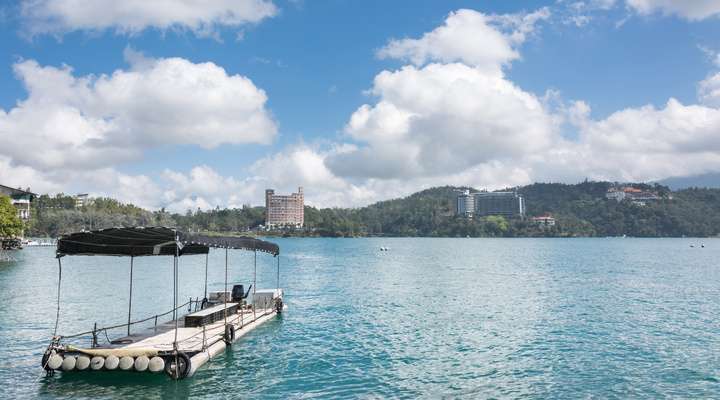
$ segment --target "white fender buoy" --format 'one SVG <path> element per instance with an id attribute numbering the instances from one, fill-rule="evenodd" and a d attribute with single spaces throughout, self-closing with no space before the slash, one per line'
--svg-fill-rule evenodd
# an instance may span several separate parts
<path id="1" fill-rule="evenodd" d="M 63 361 L 62 364 L 62 369 L 65 371 L 70 371 L 74 369 L 76 365 L 76 357 L 74 356 L 66 356 Z"/>
<path id="2" fill-rule="evenodd" d="M 154 356 L 153 358 L 149 360 L 149 364 L 148 367 L 151 372 L 160 372 L 164 370 L 165 364 L 164 360 L 160 357 L 158 356 Z"/>
<path id="3" fill-rule="evenodd" d="M 47 365 L 50 369 L 55 370 L 60 368 L 63 362 L 63 358 L 60 355 L 56 354 L 52 354 L 49 358 L 47 364 Z"/>
<path id="4" fill-rule="evenodd" d="M 135 359 L 134 366 L 135 370 L 142 372 L 146 370 L 147 370 L 150 360 L 148 357 L 143 355 L 144 356 L 140 356 Z"/>
<path id="5" fill-rule="evenodd" d="M 134 364 L 134 360 L 132 357 L 128 356 L 123 356 L 119 361 L 119 368 L 122 370 L 129 370 L 133 368 Z"/>
<path id="6" fill-rule="evenodd" d="M 117 368 L 119 364 L 119 359 L 117 356 L 113 355 L 109 355 L 105 360 L 105 368 L 108 370 L 113 370 Z"/>
<path id="7" fill-rule="evenodd" d="M 105 359 L 103 357 L 99 356 L 93 356 L 90 362 L 90 368 L 93 370 L 98 370 L 102 369 L 105 363 Z"/>
<path id="8" fill-rule="evenodd" d="M 76 368 L 79 370 L 84 370 L 88 368 L 90 364 L 90 358 L 82 355 L 77 357 L 76 364 Z"/>

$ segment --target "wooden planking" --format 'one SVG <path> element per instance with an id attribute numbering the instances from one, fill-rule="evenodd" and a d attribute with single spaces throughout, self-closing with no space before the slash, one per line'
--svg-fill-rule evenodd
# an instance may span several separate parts
<path id="1" fill-rule="evenodd" d="M 154 348 L 160 351 L 168 351 L 173 350 L 173 343 L 175 339 L 175 321 L 170 321 L 155 328 L 150 328 L 145 332 L 128 336 L 118 340 L 132 339 L 133 343 L 115 346 L 119 349 L 128 348 Z M 236 339 L 263 323 L 276 314 L 274 309 L 256 310 L 257 320 L 253 321 L 253 312 L 245 309 L 242 315 L 243 326 L 241 329 L 241 313 L 228 315 L 228 322 L 235 325 Z M 185 317 L 181 317 L 178 321 L 177 341 L 179 349 L 186 352 L 195 352 L 203 350 L 203 327 L 185 327 L 183 323 Z M 206 344 L 210 344 L 224 336 L 225 327 L 225 321 L 221 320 L 205 326 L 205 332 Z M 263 311 L 267 314 L 263 317 Z"/>

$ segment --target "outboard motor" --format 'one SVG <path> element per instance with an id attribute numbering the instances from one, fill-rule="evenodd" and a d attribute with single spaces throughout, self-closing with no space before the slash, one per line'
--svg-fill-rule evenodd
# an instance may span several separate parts
<path id="1" fill-rule="evenodd" d="M 232 302 L 240 302 L 248 297 L 249 294 L 252 287 L 252 284 L 249 286 L 247 291 L 244 291 L 244 285 L 240 284 L 241 285 L 235 285 L 233 286 L 231 296 Z"/>
<path id="2" fill-rule="evenodd" d="M 240 284 L 241 285 L 234 285 L 232 289 L 232 293 L 231 296 L 232 302 L 240 302 L 243 300 L 244 296 L 244 285 Z"/>

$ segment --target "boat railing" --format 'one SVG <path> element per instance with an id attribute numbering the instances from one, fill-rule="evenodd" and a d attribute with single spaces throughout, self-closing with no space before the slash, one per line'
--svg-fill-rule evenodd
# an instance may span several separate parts
<path id="1" fill-rule="evenodd" d="M 154 327 L 157 328 L 158 324 L 158 319 L 173 313 L 188 306 L 188 312 L 198 309 L 202 303 L 202 299 L 194 299 L 190 298 L 189 301 L 182 304 L 164 313 L 158 314 L 142 319 L 115 325 L 103 327 L 94 326 L 92 330 L 70 335 L 59 335 L 57 340 L 70 339 L 92 335 L 93 341 L 93 347 L 97 346 L 98 341 L 97 338 L 100 333 L 104 333 L 110 343 L 110 339 L 107 336 L 107 332 L 115 329 L 131 327 L 131 326 L 144 323 L 150 321 L 154 321 Z"/>
<path id="2" fill-rule="evenodd" d="M 107 332 L 117 329 L 130 327 L 134 325 L 141 324 L 149 321 L 153 321 L 154 328 L 157 329 L 159 318 L 166 316 L 186 307 L 188 308 L 188 312 L 198 311 L 204 301 L 198 298 L 194 299 L 190 298 L 189 301 L 182 304 L 164 313 L 154 315 L 146 318 L 125 323 L 102 327 L 94 326 L 92 330 L 70 335 L 61 335 L 56 338 L 58 342 L 62 340 L 84 337 L 92 338 L 92 348 L 98 347 L 98 336 L 103 333 L 108 343 L 113 343 Z M 240 325 L 241 330 L 246 323 L 252 322 L 267 315 L 272 312 L 273 308 L 272 303 L 263 298 L 264 301 L 259 304 L 249 304 L 247 308 L 243 308 L 239 313 L 228 317 L 227 322 Z M 208 333 L 204 326 L 203 329 L 197 333 L 183 339 L 179 343 L 189 340 L 201 335 L 203 336 L 203 348 L 213 344 L 208 342 Z M 244 314 L 247 312 L 252 313 L 252 319 L 245 321 Z M 211 337 L 218 336 L 214 332 Z M 223 327 L 218 329 L 225 329 Z"/>

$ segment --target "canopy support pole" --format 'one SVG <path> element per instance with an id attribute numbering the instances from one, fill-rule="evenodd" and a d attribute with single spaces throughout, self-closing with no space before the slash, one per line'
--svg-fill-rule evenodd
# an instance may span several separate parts
<path id="1" fill-rule="evenodd" d="M 174 350 L 177 350 L 178 324 L 178 319 L 176 315 L 177 308 L 178 292 L 178 279 L 179 247 L 177 244 L 175 247 L 176 251 L 174 257 L 174 300 L 174 313 L 175 327 L 173 347 Z M 176 241 L 179 242 L 179 239 L 176 235 Z M 177 353 L 176 355 L 176 367 L 177 365 Z"/>
<path id="2" fill-rule="evenodd" d="M 54 330 L 53 337 L 56 337 L 58 329 L 60 312 L 61 287 L 62 273 L 62 267 L 61 258 L 58 257 L 58 266 L 59 268 L 57 294 L 57 303 L 56 318 Z"/>
<path id="3" fill-rule="evenodd" d="M 128 337 L 130 335 L 131 319 L 132 299 L 133 279 L 133 272 L 134 256 L 130 256 L 130 284 L 129 297 L 128 316 L 128 320 L 127 333 Z"/>
<path id="4" fill-rule="evenodd" d="M 254 249 L 254 263 L 253 284 L 253 321 L 257 320 L 256 319 L 256 304 L 255 300 L 256 300 L 257 278 L 257 251 L 255 247 Z"/>
<path id="5" fill-rule="evenodd" d="M 223 297 L 224 301 L 224 323 L 227 327 L 227 304 L 228 282 L 228 249 L 226 246 L 225 251 L 225 284 Z"/>
<path id="6" fill-rule="evenodd" d="M 207 299 L 208 293 L 207 287 L 208 279 L 208 266 L 209 254 L 209 250 L 206 254 L 205 274 L 205 282 L 204 299 Z"/>
<path id="7" fill-rule="evenodd" d="M 276 288 L 279 289 L 280 287 L 280 257 L 278 254 L 277 259 L 277 281 Z"/>

